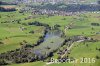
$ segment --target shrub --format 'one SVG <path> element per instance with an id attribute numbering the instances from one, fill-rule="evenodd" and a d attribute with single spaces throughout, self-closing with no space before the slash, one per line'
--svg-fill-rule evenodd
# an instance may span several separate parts
<path id="1" fill-rule="evenodd" d="M 100 24 L 98 23 L 91 23 L 92 26 L 100 26 Z"/>
<path id="2" fill-rule="evenodd" d="M 0 41 L 0 44 L 4 44 L 4 43 Z"/>

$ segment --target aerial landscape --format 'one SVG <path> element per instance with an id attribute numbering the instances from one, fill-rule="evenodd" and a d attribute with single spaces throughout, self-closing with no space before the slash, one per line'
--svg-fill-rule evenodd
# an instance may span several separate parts
<path id="1" fill-rule="evenodd" d="M 0 66 L 100 66 L 100 0 L 0 0 Z"/>

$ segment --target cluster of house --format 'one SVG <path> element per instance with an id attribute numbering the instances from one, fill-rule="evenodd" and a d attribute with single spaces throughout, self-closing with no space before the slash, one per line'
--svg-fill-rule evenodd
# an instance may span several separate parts
<path id="1" fill-rule="evenodd" d="M 64 11 L 51 10 L 41 9 L 39 10 L 33 10 L 33 12 L 31 13 L 36 14 L 40 14 L 45 15 L 43 14 L 50 15 L 64 15 L 62 16 L 72 15 L 74 13 L 72 12 L 68 13 Z"/>
<path id="2" fill-rule="evenodd" d="M 58 15 L 59 16 L 60 15 L 65 16 L 69 16 L 76 15 L 82 13 L 80 14 L 85 13 L 85 11 L 79 12 L 68 12 L 60 10 L 56 10 L 44 9 L 35 9 L 30 7 L 26 7 L 19 10 L 25 12 L 29 12 L 29 11 L 33 13 L 31 14 L 38 15 L 49 15 L 53 16 L 54 15 Z"/>
<path id="3" fill-rule="evenodd" d="M 51 3 L 53 4 L 58 3 L 59 3 L 63 2 L 61 3 L 72 4 L 85 3 L 88 1 L 86 0 L 20 0 L 21 1 L 19 2 L 29 3 L 33 2 L 34 3 Z M 92 3 L 96 3 L 96 1 L 94 2 L 90 2 Z M 16 1 L 20 1 L 18 0 L 16 0 Z"/>
<path id="4" fill-rule="evenodd" d="M 41 9 L 39 10 L 33 10 L 32 13 L 33 14 L 46 15 L 44 14 L 48 15 L 52 15 L 50 16 L 54 15 L 58 15 L 59 17 L 59 15 L 66 16 L 70 16 L 75 15 L 80 12 L 69 12 L 56 10 L 51 10 Z"/>
<path id="5" fill-rule="evenodd" d="M 61 2 L 66 3 L 78 3 L 79 1 L 84 2 L 86 0 L 31 0 L 34 2 L 38 2 L 43 3 L 41 2 L 48 3 L 52 3 L 53 4 Z"/>

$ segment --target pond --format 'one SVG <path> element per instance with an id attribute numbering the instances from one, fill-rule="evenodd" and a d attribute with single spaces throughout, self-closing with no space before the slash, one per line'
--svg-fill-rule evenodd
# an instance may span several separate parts
<path id="1" fill-rule="evenodd" d="M 52 37 L 56 36 L 60 37 L 61 35 L 61 31 L 59 30 L 50 30 L 52 31 L 48 31 L 48 33 L 46 33 L 44 40 L 45 38 L 45 40 Z"/>
<path id="2" fill-rule="evenodd" d="M 34 48 L 34 53 L 39 56 L 41 56 L 42 54 L 42 56 L 46 54 L 48 54 L 53 51 L 59 48 L 59 46 L 60 48 L 64 41 L 64 38 L 61 37 L 61 34 L 62 32 L 58 30 L 50 30 L 49 32 L 48 30 L 48 34 L 47 32 L 44 38 L 44 42 L 42 43 L 38 46 Z"/>

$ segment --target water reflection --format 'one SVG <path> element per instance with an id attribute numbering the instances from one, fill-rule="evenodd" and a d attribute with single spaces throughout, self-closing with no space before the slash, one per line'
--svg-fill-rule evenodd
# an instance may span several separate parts
<path id="1" fill-rule="evenodd" d="M 51 30 L 53 31 L 48 31 L 48 33 L 46 34 L 44 39 L 46 40 L 46 39 L 56 36 L 60 36 L 61 35 L 61 31 L 59 30 Z"/>

